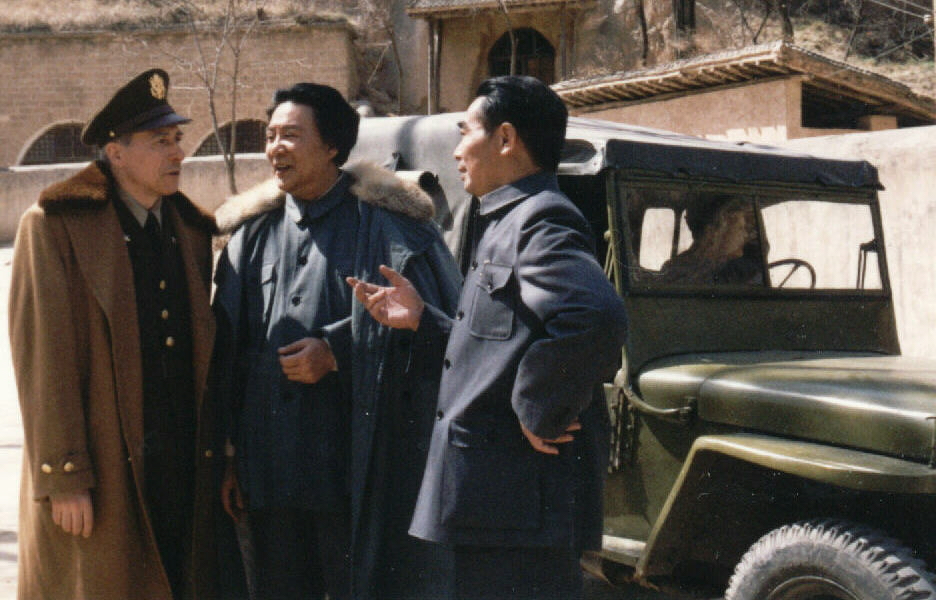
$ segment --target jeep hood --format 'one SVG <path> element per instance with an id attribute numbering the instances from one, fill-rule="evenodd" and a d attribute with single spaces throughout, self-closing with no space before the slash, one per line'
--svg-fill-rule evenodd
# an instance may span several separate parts
<path id="1" fill-rule="evenodd" d="M 930 461 L 936 425 L 936 362 L 892 356 L 841 356 L 833 358 L 791 358 L 754 363 L 743 355 L 693 356 L 691 362 L 670 360 L 646 371 L 639 378 L 640 393 L 647 403 L 662 408 L 674 408 L 695 399 L 700 421 L 872 451 L 922 461 Z"/>

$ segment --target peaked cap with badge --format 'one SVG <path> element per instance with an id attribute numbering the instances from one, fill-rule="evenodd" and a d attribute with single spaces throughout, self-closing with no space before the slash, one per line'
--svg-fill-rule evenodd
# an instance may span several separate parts
<path id="1" fill-rule="evenodd" d="M 168 126 L 187 123 L 191 120 L 176 113 L 167 101 L 169 77 L 165 70 L 155 68 L 141 73 L 117 91 L 107 104 L 91 119 L 82 132 L 81 142 L 89 146 L 103 146 L 123 135 L 130 133 L 155 129 Z"/>

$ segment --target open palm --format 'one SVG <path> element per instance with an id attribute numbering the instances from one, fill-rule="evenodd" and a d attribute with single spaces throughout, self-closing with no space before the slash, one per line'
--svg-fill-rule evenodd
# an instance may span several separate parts
<path id="1" fill-rule="evenodd" d="M 351 277 L 347 277 L 347 282 L 354 290 L 354 295 L 364 306 L 376 321 L 384 325 L 399 329 L 417 329 L 425 305 L 421 297 L 408 279 L 385 265 L 380 265 L 380 272 L 389 282 L 391 286 L 380 286 Z"/>

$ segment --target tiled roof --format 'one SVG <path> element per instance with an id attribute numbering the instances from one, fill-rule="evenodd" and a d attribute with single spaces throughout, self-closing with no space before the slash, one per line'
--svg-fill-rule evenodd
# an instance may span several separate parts
<path id="1" fill-rule="evenodd" d="M 574 108 L 640 100 L 671 94 L 685 94 L 720 86 L 750 82 L 780 76 L 801 75 L 807 77 L 806 86 L 853 98 L 873 106 L 884 106 L 926 121 L 936 121 L 936 99 L 914 93 L 907 86 L 880 75 L 783 42 L 772 43 L 711 54 L 645 69 L 582 79 L 567 80 L 556 84 L 552 87 L 568 105 Z"/>

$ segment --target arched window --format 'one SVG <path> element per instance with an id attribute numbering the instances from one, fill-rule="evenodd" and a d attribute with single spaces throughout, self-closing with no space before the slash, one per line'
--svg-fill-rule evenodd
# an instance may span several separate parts
<path id="1" fill-rule="evenodd" d="M 80 162 L 86 162 L 92 160 L 96 157 L 96 148 L 83 145 L 80 140 L 82 128 L 82 123 L 66 123 L 52 126 L 33 142 L 23 156 L 20 165 L 35 165 Z"/>
<path id="2" fill-rule="evenodd" d="M 555 83 L 555 51 L 552 45 L 537 31 L 531 28 L 514 29 L 517 45 L 515 74 L 535 76 L 548 84 Z M 510 75 L 511 42 L 509 33 L 505 33 L 493 46 L 489 53 L 489 68 L 490 76 Z"/>
<path id="3" fill-rule="evenodd" d="M 246 119 L 237 121 L 236 126 L 236 143 L 235 153 L 253 153 L 264 152 L 265 146 L 266 123 L 260 120 Z M 222 154 L 215 135 L 212 131 L 194 153 L 194 156 L 206 156 Z M 220 136 L 225 146 L 230 145 L 231 123 L 226 123 L 220 130 Z"/>

